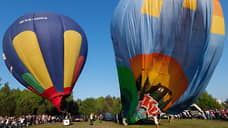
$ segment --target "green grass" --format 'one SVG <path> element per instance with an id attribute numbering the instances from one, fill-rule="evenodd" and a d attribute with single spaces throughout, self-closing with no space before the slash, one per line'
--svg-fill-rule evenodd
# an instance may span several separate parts
<path id="1" fill-rule="evenodd" d="M 228 121 L 224 121 L 208 120 L 174 120 L 171 124 L 167 121 L 169 120 L 161 120 L 160 123 L 160 128 L 228 128 Z M 137 125 L 131 125 L 125 126 L 117 124 L 113 122 L 104 121 L 101 123 L 98 122 L 100 121 L 96 121 L 92 127 L 91 125 L 90 127 L 89 122 L 73 122 L 73 124 L 69 126 L 63 126 L 62 123 L 54 123 L 50 124 L 33 126 L 32 128 L 155 128 L 155 125 L 151 124 Z"/>

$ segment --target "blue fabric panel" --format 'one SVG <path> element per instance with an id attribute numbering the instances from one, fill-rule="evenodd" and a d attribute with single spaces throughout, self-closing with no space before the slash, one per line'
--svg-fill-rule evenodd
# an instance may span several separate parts
<path id="1" fill-rule="evenodd" d="M 208 46 L 207 46 L 205 51 L 205 55 L 202 60 L 202 64 L 199 66 L 198 67 L 197 72 L 193 77 L 193 79 L 189 86 L 189 87 L 186 91 L 175 104 L 172 105 L 170 109 L 169 109 L 171 113 L 175 114 L 179 113 L 197 100 L 200 96 L 205 90 L 212 76 L 217 64 L 218 64 L 219 60 L 222 55 L 222 51 L 224 46 L 224 41 L 225 37 L 221 35 L 215 34 L 210 34 L 208 41 Z"/>
<path id="2" fill-rule="evenodd" d="M 12 41 L 11 30 L 13 29 L 8 29 L 6 33 L 5 34 L 3 41 L 4 42 L 3 45 L 3 52 L 5 56 L 6 60 L 5 59 L 5 63 L 9 71 L 10 71 L 11 66 L 12 68 L 12 73 L 15 78 L 21 83 L 22 83 L 22 85 L 26 87 L 28 86 L 26 82 L 22 80 L 21 76 L 25 73 L 28 73 L 29 72 L 22 62 L 21 61 L 16 52 L 14 49 Z"/>
<path id="3" fill-rule="evenodd" d="M 130 63 L 130 59 L 137 55 L 144 54 L 161 53 L 159 54 L 167 55 L 175 59 L 180 64 L 188 82 L 188 87 L 186 91 L 174 105 L 169 109 L 172 113 L 176 113 L 180 112 L 194 102 L 202 93 L 205 89 L 220 58 L 222 53 L 224 40 L 224 36 L 210 33 L 213 8 L 212 7 L 212 0 L 197 0 L 197 7 L 196 11 L 188 8 L 184 8 L 183 5 L 184 0 L 163 0 L 162 8 L 159 17 L 154 17 L 150 15 L 142 13 L 141 12 L 144 2 L 144 0 L 122 0 L 118 5 L 113 16 L 111 27 L 111 32 L 116 59 L 117 66 L 123 66 L 131 69 Z"/>
<path id="4" fill-rule="evenodd" d="M 64 41 L 63 34 L 64 36 L 64 31 L 61 20 L 60 16 L 54 13 L 48 12 L 38 12 L 40 13 L 35 13 L 34 12 L 33 17 L 48 17 L 48 20 L 38 20 L 33 22 L 33 31 L 36 33 L 42 54 L 46 64 L 46 66 L 55 88 L 57 92 L 64 92 L 64 86 L 63 88 L 64 78 Z M 62 27 L 58 27 L 61 26 L 62 26 Z"/>

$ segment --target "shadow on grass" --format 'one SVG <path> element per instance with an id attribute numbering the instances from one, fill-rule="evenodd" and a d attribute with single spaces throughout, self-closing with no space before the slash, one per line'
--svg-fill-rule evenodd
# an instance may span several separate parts
<path id="1" fill-rule="evenodd" d="M 134 124 L 141 125 L 155 125 L 154 121 L 152 120 L 140 120 Z"/>

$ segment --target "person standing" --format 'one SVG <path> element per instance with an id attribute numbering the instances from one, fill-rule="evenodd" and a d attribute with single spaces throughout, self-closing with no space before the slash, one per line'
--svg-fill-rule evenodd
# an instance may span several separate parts
<path id="1" fill-rule="evenodd" d="M 103 115 L 101 113 L 99 116 L 100 123 L 102 123 Z"/>
<path id="2" fill-rule="evenodd" d="M 25 119 L 23 115 L 21 118 L 20 116 L 20 128 L 23 128 L 23 124 Z"/>
<path id="3" fill-rule="evenodd" d="M 167 114 L 168 119 L 169 123 L 172 123 L 174 118 L 173 115 L 169 114 Z M 187 111 L 185 114 L 187 115 Z M 187 117 L 187 116 L 186 115 L 186 117 Z"/>
<path id="4" fill-rule="evenodd" d="M 90 125 L 93 125 L 93 121 L 94 117 L 93 119 L 94 115 L 92 112 L 90 115 Z"/>
<path id="5" fill-rule="evenodd" d="M 156 128 L 159 128 L 159 124 L 158 120 L 157 115 L 156 115 L 152 116 L 152 117 L 156 126 Z"/>

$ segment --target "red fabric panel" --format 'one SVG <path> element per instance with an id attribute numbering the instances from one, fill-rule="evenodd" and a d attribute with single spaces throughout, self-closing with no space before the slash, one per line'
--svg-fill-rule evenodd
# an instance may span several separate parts
<path id="1" fill-rule="evenodd" d="M 50 88 L 45 90 L 42 94 L 42 96 L 43 96 L 48 99 L 51 100 L 56 97 L 61 96 L 70 95 L 71 93 L 71 87 L 65 88 L 64 87 L 64 92 L 59 92 L 57 93 L 54 87 L 52 87 Z"/>
<path id="2" fill-rule="evenodd" d="M 60 113 L 61 111 L 60 107 L 61 105 L 61 101 L 63 96 L 58 96 L 56 97 L 51 100 L 51 101 L 53 105 L 57 108 Z"/>
<path id="3" fill-rule="evenodd" d="M 38 95 L 42 95 L 40 93 L 35 90 L 30 86 L 27 86 L 27 88 Z"/>
<path id="4" fill-rule="evenodd" d="M 50 88 L 45 90 L 42 94 L 42 96 L 50 100 L 54 106 L 58 109 L 59 112 L 61 112 L 60 106 L 61 106 L 62 97 L 65 96 L 70 95 L 72 90 L 71 87 L 65 88 L 64 87 L 64 92 L 57 93 L 54 87 L 52 87 Z"/>
<path id="5" fill-rule="evenodd" d="M 52 100 L 53 97 L 54 99 L 54 94 L 55 96 L 57 92 L 56 91 L 54 87 L 52 87 L 50 88 L 45 90 L 42 94 L 42 96 L 43 96 L 48 99 L 51 100 Z"/>
<path id="6" fill-rule="evenodd" d="M 85 56 L 80 56 L 78 60 L 78 62 L 75 69 L 74 75 L 71 86 L 71 92 L 72 90 L 73 89 L 78 78 L 80 74 L 82 67 L 84 63 L 85 58 L 83 57 Z"/>
<path id="7" fill-rule="evenodd" d="M 72 90 L 71 87 L 66 87 L 68 88 L 64 88 L 64 95 L 71 95 Z"/>

